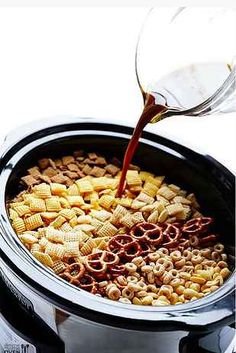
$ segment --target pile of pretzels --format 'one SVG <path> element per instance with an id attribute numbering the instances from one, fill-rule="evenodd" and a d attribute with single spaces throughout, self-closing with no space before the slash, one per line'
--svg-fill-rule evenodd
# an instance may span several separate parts
<path id="1" fill-rule="evenodd" d="M 211 217 L 198 217 L 190 220 L 183 224 L 179 223 L 165 224 L 155 224 L 147 222 L 142 222 L 137 224 L 131 229 L 130 234 L 118 234 L 112 237 L 108 242 L 106 250 L 99 250 L 87 256 L 83 262 L 74 262 L 68 265 L 64 271 L 59 276 L 68 282 L 82 289 L 94 294 L 105 295 L 99 283 L 103 281 L 113 282 L 119 275 L 126 275 L 125 263 L 132 261 L 135 257 L 142 256 L 144 260 L 147 260 L 149 254 L 159 249 L 160 247 L 169 249 L 170 251 L 186 249 L 194 245 L 194 240 L 198 246 L 202 247 L 213 244 L 217 239 L 217 235 L 209 233 L 209 228 L 213 221 Z"/>

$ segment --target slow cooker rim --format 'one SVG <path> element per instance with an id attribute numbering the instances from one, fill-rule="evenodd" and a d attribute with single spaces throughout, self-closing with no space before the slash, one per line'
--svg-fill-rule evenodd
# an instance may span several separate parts
<path id="1" fill-rule="evenodd" d="M 210 300 L 209 299 L 214 298 L 216 293 L 214 293 L 205 298 L 203 298 L 203 300 L 197 300 L 198 303 L 202 301 L 207 298 L 207 304 L 206 302 L 203 306 L 203 303 L 198 304 L 194 305 L 191 302 L 191 309 L 202 307 L 206 305 L 209 305 L 211 301 L 215 301 L 214 299 Z M 187 305 L 188 307 L 188 303 L 183 305 L 178 306 L 178 308 L 174 307 L 170 308 L 171 307 L 168 307 L 168 311 L 175 312 L 180 312 L 178 313 L 184 312 L 188 310 Z M 129 311 L 127 305 L 120 303 L 114 303 L 102 298 L 96 298 L 97 301 L 97 299 L 108 302 L 110 307 L 115 305 L 122 306 L 124 307 L 126 312 Z M 92 124 L 96 123 L 97 124 L 104 124 L 104 121 L 102 121 L 92 120 Z M 155 308 L 155 312 L 161 314 L 159 313 L 164 312 L 165 309 L 161 310 L 159 309 L 161 308 Z M 145 308 L 141 307 L 145 312 L 147 315 L 150 310 L 150 308 L 144 307 Z M 76 123 L 80 123 L 84 122 L 82 119 L 77 120 L 79 121 L 73 122 L 70 121 L 70 124 Z M 194 153 L 196 153 L 183 146 L 179 146 L 185 149 Z M 118 124 L 111 124 L 110 122 L 110 125 L 115 126 L 121 126 Z M 89 294 L 85 292 L 87 294 L 86 295 L 94 297 L 96 296 Z M 14 237 L 14 232 L 11 227 L 11 232 Z M 169 141 L 173 144 L 178 145 L 172 141 Z M 219 292 L 224 286 L 217 291 L 215 292 Z M 127 125 L 122 127 L 127 129 Z M 35 132 L 42 132 L 42 130 L 39 130 Z M 7 216 L 5 213 L 4 215 L 7 220 Z M 156 136 L 153 134 L 147 133 L 150 135 Z M 53 279 L 57 278 L 52 274 L 54 278 Z M 135 310 L 137 313 L 137 306 Z M 55 121 L 53 125 L 54 127 L 55 125 Z M 43 270 L 45 270 L 45 267 L 43 267 Z M 153 308 L 151 308 L 152 310 L 151 311 L 153 312 Z M 225 170 L 226 168 L 222 166 Z M 8 221 L 8 222 L 10 226 L 10 222 Z M 58 279 L 61 283 L 62 281 Z M 67 284 L 65 286 L 69 287 Z M 87 124 L 89 122 L 87 121 L 86 121 Z M 71 286 L 69 289 L 71 290 Z M 163 138 L 166 140 L 168 139 Z M 72 132 L 71 130 L 70 133 Z M 141 139 L 144 140 L 146 139 Z M 5 210 L 5 205 L 4 208 Z M 227 294 L 226 292 L 225 295 Z"/>

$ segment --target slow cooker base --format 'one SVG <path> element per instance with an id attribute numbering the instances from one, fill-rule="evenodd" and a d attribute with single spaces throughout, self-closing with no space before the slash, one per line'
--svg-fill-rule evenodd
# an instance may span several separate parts
<path id="1" fill-rule="evenodd" d="M 38 318 L 32 318 L 22 307 L 13 296 L 5 285 L 0 279 L 0 324 L 4 322 L 4 330 L 8 332 L 4 336 L 4 341 L 1 335 L 2 325 L 0 328 L 0 353 L 8 353 L 13 346 L 15 350 L 21 353 L 89 353 L 93 352 L 100 353 L 170 353 L 232 353 L 235 330 L 228 326 L 222 328 L 207 334 L 197 334 L 192 332 L 182 331 L 159 333 L 150 333 L 149 337 L 141 332 L 129 332 L 129 334 L 117 330 L 115 337 L 114 334 L 109 338 L 106 331 L 102 332 L 101 327 L 93 326 L 91 332 L 91 325 L 89 328 L 83 323 L 79 326 L 73 324 L 73 320 L 66 323 L 62 318 L 58 312 L 57 314 L 59 323 L 57 327 L 59 336 L 54 333 L 43 321 Z"/>

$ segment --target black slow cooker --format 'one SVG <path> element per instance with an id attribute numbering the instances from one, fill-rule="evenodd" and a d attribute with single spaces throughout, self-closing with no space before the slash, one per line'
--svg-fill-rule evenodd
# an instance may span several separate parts
<path id="1" fill-rule="evenodd" d="M 0 349 L 5 353 L 13 352 L 26 353 L 81 353 L 178 353 L 231 353 L 233 349 L 234 330 L 232 325 L 234 320 L 234 282 L 233 275 L 216 291 L 208 296 L 192 302 L 175 306 L 149 307 L 123 304 L 95 296 L 67 284 L 38 262 L 22 245 L 11 226 L 7 215 L 6 204 L 8 199 L 19 192 L 19 180 L 30 166 L 34 165 L 39 158 L 66 154 L 79 148 L 101 152 L 105 155 L 122 157 L 133 129 L 127 126 L 88 119 L 65 119 L 28 125 L 8 137 L 1 149 L 0 172 L 0 247 L 1 251 L 0 266 Z M 210 157 L 196 152 L 158 135 L 144 131 L 134 162 L 144 169 L 159 175 L 167 175 L 169 180 L 196 194 L 205 215 L 214 217 L 218 231 L 229 255 L 232 271 L 234 264 L 234 177 L 229 170 Z"/>

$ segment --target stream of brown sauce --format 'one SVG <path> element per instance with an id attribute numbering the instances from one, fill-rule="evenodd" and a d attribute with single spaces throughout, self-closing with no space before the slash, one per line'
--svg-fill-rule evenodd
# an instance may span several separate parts
<path id="1" fill-rule="evenodd" d="M 155 119 L 156 123 L 162 119 L 162 115 L 167 109 L 167 107 L 156 103 L 155 98 L 152 94 L 148 93 L 144 94 L 143 92 L 145 103 L 144 108 L 135 128 L 131 139 L 126 150 L 123 162 L 122 171 L 117 193 L 117 197 L 121 197 L 124 189 L 125 188 L 126 176 L 128 169 L 138 145 L 139 140 L 146 125 L 151 122 L 152 119 L 157 116 Z"/>

